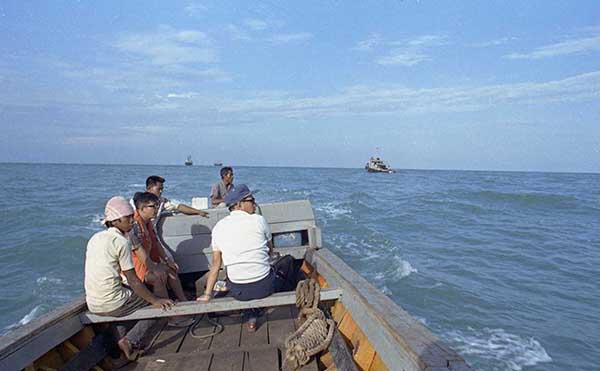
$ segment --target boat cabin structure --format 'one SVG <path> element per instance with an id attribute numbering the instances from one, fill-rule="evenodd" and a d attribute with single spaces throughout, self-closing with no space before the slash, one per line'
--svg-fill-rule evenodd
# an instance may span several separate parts
<path id="1" fill-rule="evenodd" d="M 384 162 L 380 157 L 376 156 L 375 157 L 371 157 L 365 166 L 365 168 L 368 172 L 373 173 L 394 173 L 397 172 L 386 164 Z"/>
<path id="2" fill-rule="evenodd" d="M 141 309 L 126 317 L 115 318 L 98 316 L 88 312 L 83 296 L 35 320 L 0 339 L 0 370 L 109 370 L 113 368 L 114 342 L 108 331 L 109 322 L 120 320 L 160 319 L 147 340 L 146 351 L 138 361 L 124 366 L 124 370 L 286 370 L 285 341 L 300 325 L 295 291 L 277 293 L 264 299 L 241 302 L 228 297 L 216 298 L 205 304 L 194 301 L 179 303 L 169 312 L 149 307 Z M 317 281 L 320 287 L 320 307 L 328 318 L 335 320 L 333 337 L 328 347 L 314 356 L 300 370 L 471 370 L 464 359 L 393 301 L 374 287 L 331 251 L 322 247 L 321 231 L 316 224 L 313 209 L 307 200 L 262 204 L 259 211 L 269 222 L 274 238 L 275 248 L 280 254 L 293 256 L 304 275 Z M 209 209 L 210 217 L 175 215 L 164 217 L 159 223 L 159 231 L 164 243 L 173 253 L 182 270 L 182 277 L 195 279 L 207 271 L 212 258 L 210 249 L 211 231 L 216 222 L 228 214 L 226 209 Z M 238 310 L 258 307 L 266 309 L 255 333 L 246 332 Z M 196 316 L 195 325 L 181 328 L 169 326 L 167 318 L 181 315 Z"/>

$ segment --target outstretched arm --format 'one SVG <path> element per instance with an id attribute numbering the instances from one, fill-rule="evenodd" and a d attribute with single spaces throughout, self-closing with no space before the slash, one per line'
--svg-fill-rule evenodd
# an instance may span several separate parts
<path id="1" fill-rule="evenodd" d="M 193 208 L 184 204 L 179 204 L 177 208 L 177 210 L 187 215 L 199 215 L 208 218 L 209 214 L 207 212 Z"/>
<path id="2" fill-rule="evenodd" d="M 205 292 L 202 296 L 198 297 L 197 300 L 203 302 L 207 302 L 211 299 L 214 286 L 217 280 L 222 261 L 221 251 L 213 250 L 213 257 L 211 266 L 208 274 Z"/>

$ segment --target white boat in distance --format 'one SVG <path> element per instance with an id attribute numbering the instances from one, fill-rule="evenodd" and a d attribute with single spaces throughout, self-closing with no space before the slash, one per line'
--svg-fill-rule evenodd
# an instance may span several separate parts
<path id="1" fill-rule="evenodd" d="M 395 173 L 396 171 L 383 162 L 380 157 L 371 157 L 365 166 L 365 168 L 368 172 L 375 173 Z"/>

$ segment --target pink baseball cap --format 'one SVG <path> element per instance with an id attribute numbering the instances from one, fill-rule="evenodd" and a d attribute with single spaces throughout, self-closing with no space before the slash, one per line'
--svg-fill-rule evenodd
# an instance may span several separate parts
<path id="1" fill-rule="evenodd" d="M 101 221 L 103 225 L 108 221 L 113 221 L 125 216 L 133 215 L 134 211 L 132 207 L 128 201 L 124 198 L 120 196 L 115 196 L 110 199 L 107 203 L 105 209 L 105 218 Z"/>

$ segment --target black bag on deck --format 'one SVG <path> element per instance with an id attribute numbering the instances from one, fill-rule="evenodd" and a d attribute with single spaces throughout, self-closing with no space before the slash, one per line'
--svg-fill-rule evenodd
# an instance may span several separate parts
<path id="1" fill-rule="evenodd" d="M 294 259 L 291 255 L 287 255 L 279 258 L 271 264 L 275 274 L 275 292 L 288 291 L 296 290 L 295 289 L 297 282 L 297 270 Z"/>

